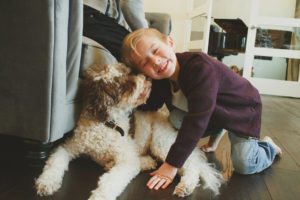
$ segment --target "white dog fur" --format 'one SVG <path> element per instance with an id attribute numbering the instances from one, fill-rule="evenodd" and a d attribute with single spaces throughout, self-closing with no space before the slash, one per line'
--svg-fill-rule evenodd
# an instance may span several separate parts
<path id="1" fill-rule="evenodd" d="M 88 155 L 96 162 L 107 170 L 99 179 L 97 188 L 93 190 L 89 200 L 113 200 L 117 198 L 125 188 L 130 181 L 142 170 L 148 170 L 156 168 L 156 162 L 147 154 L 149 149 L 153 155 L 162 161 L 164 160 L 170 147 L 174 141 L 177 133 L 171 126 L 167 119 L 167 115 L 161 112 L 135 112 L 135 131 L 134 141 L 128 133 L 130 128 L 129 117 L 133 109 L 139 105 L 145 102 L 149 95 L 151 83 L 142 75 L 131 75 L 129 68 L 120 63 L 108 66 L 101 66 L 95 65 L 89 68 L 85 74 L 85 88 L 88 90 L 85 103 L 73 136 L 68 139 L 61 145 L 56 148 L 47 161 L 42 173 L 35 182 L 37 193 L 41 196 L 50 195 L 57 191 L 61 186 L 64 174 L 68 167 L 69 162 L 82 154 Z M 219 194 L 219 188 L 223 182 L 222 175 L 208 163 L 204 154 L 199 149 L 195 149 L 180 171 L 181 179 L 174 192 L 175 195 L 182 197 L 191 194 L 199 183 L 199 178 L 203 180 L 205 188 L 211 189 L 215 194 Z M 114 121 L 118 128 L 111 128 L 104 123 L 108 121 Z M 124 137 L 117 129 L 119 128 L 123 129 Z"/>
<path id="2" fill-rule="evenodd" d="M 87 99 L 73 136 L 67 140 L 54 151 L 47 161 L 42 173 L 35 183 L 38 194 L 42 196 L 46 195 L 50 195 L 57 191 L 61 186 L 64 173 L 67 169 L 70 161 L 82 154 L 87 154 L 95 161 L 109 170 L 99 178 L 98 185 L 89 198 L 91 200 L 113 200 L 122 192 L 130 181 L 140 172 L 141 168 L 139 157 L 137 153 L 136 146 L 128 133 L 130 127 L 129 122 L 129 116 L 135 107 L 145 102 L 150 92 L 151 83 L 145 79 L 144 75 L 129 75 L 130 71 L 129 68 L 121 64 L 102 66 L 95 65 L 89 68 L 85 75 L 86 82 L 86 87 L 89 91 L 87 94 Z M 115 121 L 118 126 L 124 131 L 124 137 L 116 130 L 105 125 L 105 121 Z M 156 164 L 150 157 L 143 157 L 142 160 L 149 169 L 155 168 Z"/>
<path id="3" fill-rule="evenodd" d="M 139 154 L 143 155 L 150 151 L 153 156 L 157 158 L 161 161 L 164 161 L 172 144 L 173 144 L 176 138 L 177 132 L 172 126 L 168 119 L 168 114 L 169 113 L 162 109 L 160 111 L 154 112 L 141 112 L 139 111 L 134 113 L 135 123 L 135 129 L 134 140 L 138 146 Z M 181 178 L 175 189 L 173 194 L 174 194 L 180 197 L 184 197 L 191 194 L 196 187 L 200 185 L 200 179 L 203 184 L 203 188 L 209 189 L 213 191 L 215 195 L 219 195 L 219 189 L 221 185 L 224 181 L 222 174 L 217 170 L 212 166 L 214 165 L 208 163 L 205 155 L 200 149 L 196 148 L 188 158 L 183 166 L 179 171 Z"/>

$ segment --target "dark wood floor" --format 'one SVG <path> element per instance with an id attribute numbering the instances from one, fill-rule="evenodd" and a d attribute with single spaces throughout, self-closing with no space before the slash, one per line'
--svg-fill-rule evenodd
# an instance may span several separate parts
<path id="1" fill-rule="evenodd" d="M 259 174 L 243 176 L 243 175 L 234 174 L 230 160 L 230 149 L 227 136 L 223 138 L 217 152 L 207 154 L 210 161 L 216 163 L 219 168 L 223 171 L 224 175 L 228 181 L 227 184 L 222 186 L 220 195 L 214 198 L 209 191 L 204 190 L 200 187 L 190 196 L 184 199 L 190 200 L 209 199 L 235 199 L 240 200 L 244 199 L 263 200 L 273 199 L 292 200 L 299 199 L 300 191 L 300 99 L 263 96 L 263 100 L 264 106 L 263 111 L 262 136 L 267 135 L 271 136 L 274 140 L 283 149 L 283 157 L 277 160 L 270 168 Z M 61 189 L 52 196 L 43 198 L 36 196 L 33 186 L 34 180 L 41 172 L 42 166 L 36 167 L 26 167 L 19 157 L 20 153 L 19 150 L 20 142 L 10 138 L 0 137 L 0 200 L 41 200 L 45 199 L 62 200 L 86 200 L 96 185 L 98 178 L 104 171 L 99 166 L 87 158 L 82 158 L 71 162 L 69 170 L 65 175 L 63 184 Z M 118 199 L 123 200 L 167 200 L 180 199 L 171 195 L 178 180 L 178 177 L 169 188 L 163 191 L 150 191 L 144 186 L 149 177 L 148 172 L 139 175 L 132 181 Z"/>

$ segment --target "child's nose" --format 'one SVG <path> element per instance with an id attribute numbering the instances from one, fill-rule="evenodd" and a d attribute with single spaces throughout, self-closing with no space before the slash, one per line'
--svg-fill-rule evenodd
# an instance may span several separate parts
<path id="1" fill-rule="evenodd" d="M 158 66 L 161 62 L 161 58 L 157 56 L 153 56 L 151 60 L 152 60 L 153 67 L 154 66 Z"/>

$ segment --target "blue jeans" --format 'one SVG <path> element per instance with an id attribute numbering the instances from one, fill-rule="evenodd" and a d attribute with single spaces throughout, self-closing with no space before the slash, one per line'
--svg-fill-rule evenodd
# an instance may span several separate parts
<path id="1" fill-rule="evenodd" d="M 229 132 L 229 137 L 231 144 L 231 157 L 233 165 L 235 172 L 242 174 L 251 174 L 258 173 L 269 167 L 273 162 L 275 158 L 276 154 L 276 150 L 270 143 L 253 138 L 249 137 L 241 137 L 236 134 L 232 132 Z M 178 109 L 175 109 L 170 112 L 169 120 L 176 129 L 180 128 L 183 118 L 187 113 Z"/>

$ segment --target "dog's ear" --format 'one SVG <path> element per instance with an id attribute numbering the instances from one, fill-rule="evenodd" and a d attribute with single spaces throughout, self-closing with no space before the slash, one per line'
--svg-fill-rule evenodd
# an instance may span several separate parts
<path id="1" fill-rule="evenodd" d="M 96 78 L 100 75 L 104 73 L 108 70 L 108 66 L 106 65 L 93 64 L 92 66 L 91 66 L 83 72 L 83 75 L 84 79 L 90 79 L 92 80 Z"/>
<path id="2" fill-rule="evenodd" d="M 94 65 L 84 72 L 84 76 L 83 85 L 84 91 L 85 109 L 91 114 L 95 117 L 101 120 L 105 120 L 108 116 L 108 111 L 111 107 L 116 105 L 120 102 L 122 98 L 125 93 L 130 95 L 134 89 L 135 83 L 131 76 L 129 76 L 130 70 L 125 66 L 121 64 L 117 64 L 113 65 L 108 65 L 104 66 Z M 123 97 L 126 98 L 126 95 Z"/>
<path id="3" fill-rule="evenodd" d="M 119 98 L 113 90 L 114 90 L 113 86 L 111 86 L 115 84 L 108 84 L 103 81 L 104 80 L 95 81 L 89 78 L 89 79 L 84 80 L 84 85 L 85 91 L 84 95 L 85 103 L 87 111 L 95 117 L 103 121 L 108 117 L 108 109 L 112 106 L 116 104 L 118 102 Z"/>
<path id="4" fill-rule="evenodd" d="M 95 64 L 91 66 L 86 70 L 84 71 L 83 75 L 84 79 L 92 79 L 96 81 L 100 80 L 101 79 L 106 82 L 110 82 L 115 80 L 113 79 L 116 77 L 124 76 L 129 74 L 131 70 L 123 64 L 121 63 L 114 63 L 116 64 L 108 65 L 103 65 Z"/>

